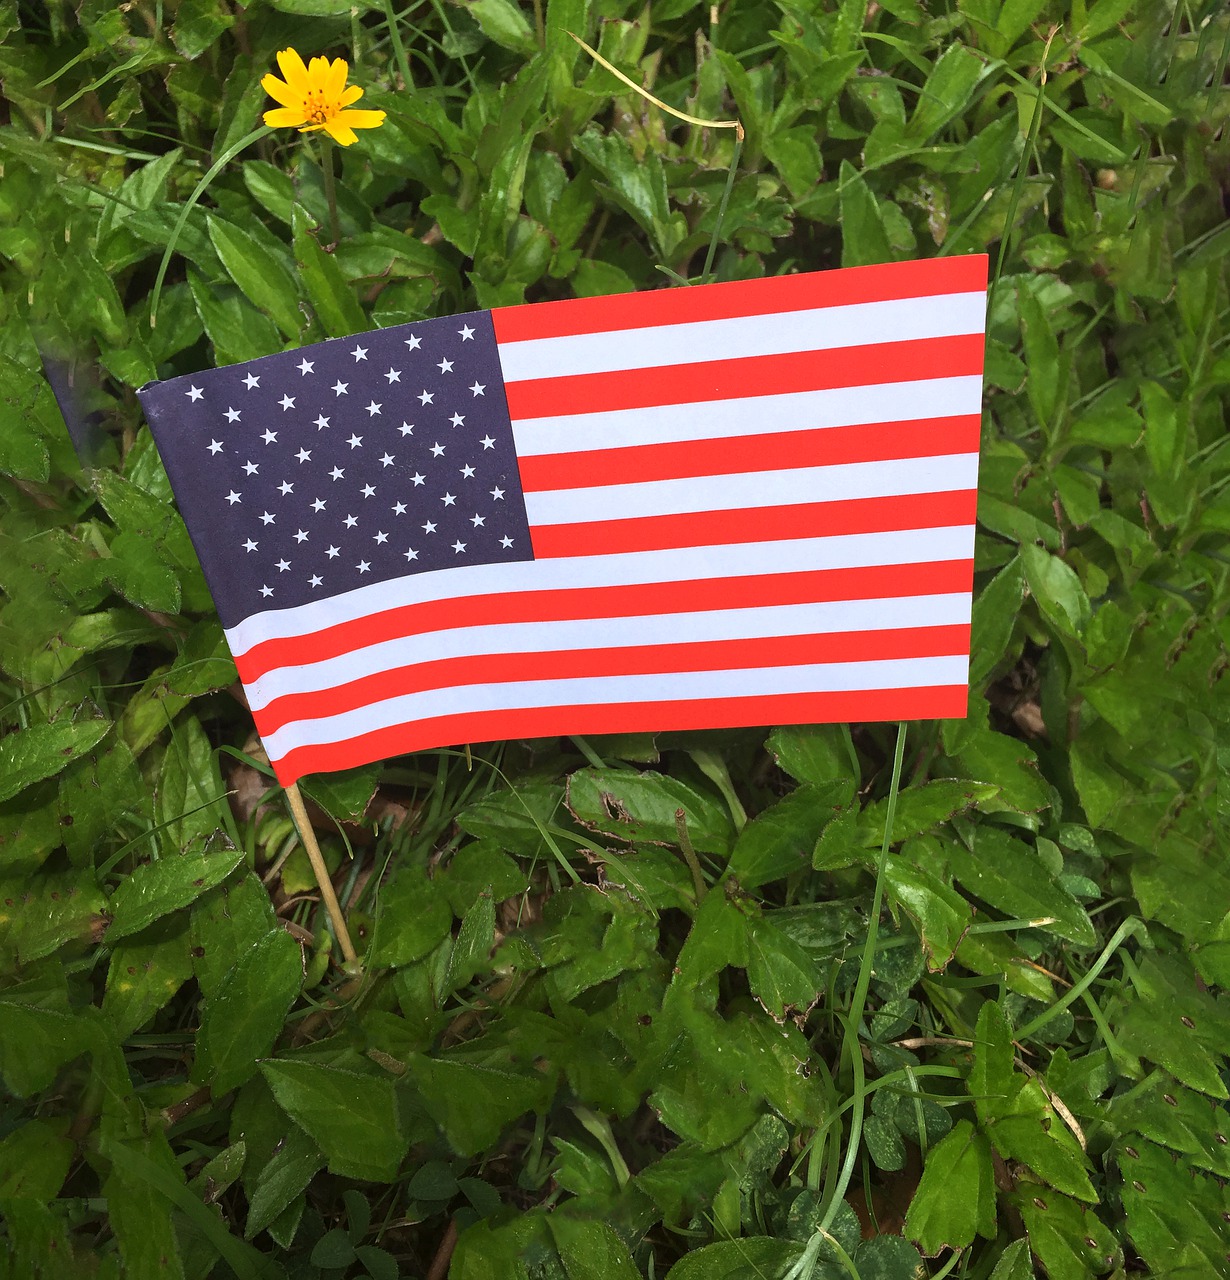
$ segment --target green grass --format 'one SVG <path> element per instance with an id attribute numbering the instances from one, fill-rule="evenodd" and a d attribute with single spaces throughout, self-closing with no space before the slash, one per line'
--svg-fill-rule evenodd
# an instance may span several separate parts
<path id="1" fill-rule="evenodd" d="M 1221 3 L 1007 0 L 623 5 L 621 0 L 380 1 L 0 4 L 0 867 L 0 1276 L 521 1280 L 792 1279 L 1227 1277 L 1230 928 L 1228 701 L 1230 450 L 1226 443 L 1230 20 Z M 969 712 L 967 720 L 514 742 L 410 756 L 305 784 L 363 970 L 345 970 L 281 795 L 259 751 L 216 616 L 133 392 L 146 381 L 347 333 L 478 307 L 972 251 L 992 255 Z M 339 154 L 336 250 L 319 150 L 292 131 L 258 130 L 262 76 L 284 46 L 344 57 L 388 122 Z M 663 114 L 577 48 L 571 32 L 673 109 L 745 129 L 701 129 Z M 61 416 L 43 362 L 72 383 Z"/>

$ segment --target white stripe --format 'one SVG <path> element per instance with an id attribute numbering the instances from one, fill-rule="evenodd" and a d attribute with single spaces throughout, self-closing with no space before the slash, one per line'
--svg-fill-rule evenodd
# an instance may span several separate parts
<path id="1" fill-rule="evenodd" d="M 512 422 L 517 455 L 524 457 L 682 441 L 742 437 L 784 431 L 871 424 L 908 418 L 914 420 L 981 413 L 982 378 L 971 375 L 783 394 L 740 397 L 733 399 L 522 419 Z"/>
<path id="2" fill-rule="evenodd" d="M 963 490 L 977 488 L 978 453 L 972 453 L 710 476 L 705 476 L 574 489 L 532 492 L 525 495 L 526 510 L 531 527 L 702 512 L 774 507 L 852 499 L 879 498 Z"/>
<path id="3" fill-rule="evenodd" d="M 972 598 L 968 592 L 909 597 L 839 601 L 628 617 L 466 626 L 462 617 L 453 628 L 381 642 L 317 663 L 278 668 L 244 687 L 250 708 L 258 711 L 280 696 L 324 690 L 389 670 L 438 660 L 493 655 L 560 652 L 882 630 L 969 624 Z"/>
<path id="4" fill-rule="evenodd" d="M 395 725 L 442 716 L 540 707 L 671 701 L 959 685 L 967 681 L 968 658 L 963 654 L 939 657 L 733 670 L 582 678 L 465 686 L 400 696 L 334 716 L 293 722 L 262 738 L 270 757 L 276 760 L 298 747 L 331 743 Z"/>
<path id="5" fill-rule="evenodd" d="M 722 360 L 982 333 L 985 325 L 986 292 L 969 292 L 828 307 L 499 343 L 499 354 L 506 382 L 657 367 L 701 361 Z"/>
<path id="6" fill-rule="evenodd" d="M 365 586 L 323 601 L 251 615 L 225 631 L 232 654 L 241 655 L 264 641 L 311 634 L 333 626 L 414 604 L 494 593 L 576 589 L 753 576 L 783 572 L 916 564 L 973 558 L 974 527 L 957 526 L 643 552 L 459 567 L 419 574 Z"/>

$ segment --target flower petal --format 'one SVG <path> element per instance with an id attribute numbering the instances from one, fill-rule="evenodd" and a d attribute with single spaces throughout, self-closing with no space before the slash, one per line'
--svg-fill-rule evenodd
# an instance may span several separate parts
<path id="1" fill-rule="evenodd" d="M 308 77 L 312 90 L 319 93 L 324 89 L 327 83 L 329 68 L 329 62 L 326 57 L 319 55 L 313 57 L 308 67 Z"/>
<path id="2" fill-rule="evenodd" d="M 303 101 L 303 96 L 297 93 L 288 85 L 271 74 L 267 74 L 262 78 L 261 85 L 265 92 L 284 107 L 302 107 Z"/>
<path id="3" fill-rule="evenodd" d="M 339 124 L 350 129 L 363 129 L 379 127 L 385 121 L 386 113 L 381 110 L 343 110 L 336 115 L 332 123 Z"/>
<path id="4" fill-rule="evenodd" d="M 277 61 L 286 82 L 291 89 L 302 97 L 306 95 L 310 87 L 307 70 L 300 55 L 291 47 L 277 53 Z"/>
<path id="5" fill-rule="evenodd" d="M 343 122 L 343 117 L 352 113 L 344 112 L 324 123 L 323 128 L 337 143 L 343 146 L 349 146 L 358 139 L 352 128 Z"/>
<path id="6" fill-rule="evenodd" d="M 331 100 L 335 100 L 341 96 L 345 88 L 348 71 L 348 65 L 346 61 L 339 57 L 331 64 L 325 77 L 325 89 L 327 97 Z"/>
<path id="7" fill-rule="evenodd" d="M 263 116 L 263 120 L 266 125 L 272 127 L 289 127 L 298 126 L 304 123 L 306 118 L 302 108 L 294 106 L 285 106 L 266 111 Z"/>
<path id="8" fill-rule="evenodd" d="M 352 85 L 344 89 L 337 101 L 340 109 L 348 106 L 362 97 L 364 93 L 364 89 L 357 85 Z"/>

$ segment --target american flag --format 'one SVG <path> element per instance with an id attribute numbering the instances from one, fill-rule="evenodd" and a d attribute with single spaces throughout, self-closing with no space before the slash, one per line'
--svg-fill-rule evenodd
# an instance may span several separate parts
<path id="1" fill-rule="evenodd" d="M 965 716 L 987 263 L 980 255 L 496 309 L 394 327 L 149 385 L 139 393 L 213 593 L 260 734 L 281 782 L 413 750 L 507 738 L 772 724 Z"/>

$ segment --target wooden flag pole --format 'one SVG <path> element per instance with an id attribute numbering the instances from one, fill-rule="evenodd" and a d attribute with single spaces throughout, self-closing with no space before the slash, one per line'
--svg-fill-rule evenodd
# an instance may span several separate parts
<path id="1" fill-rule="evenodd" d="M 294 822 L 312 866 L 324 904 L 347 965 L 354 965 L 359 961 L 326 865 L 318 844 L 300 790 L 295 782 L 284 788 Z"/>

